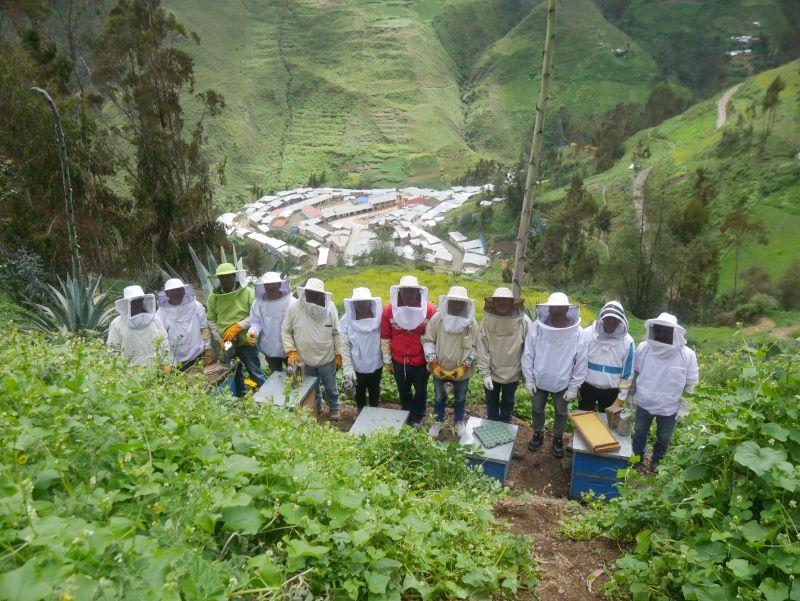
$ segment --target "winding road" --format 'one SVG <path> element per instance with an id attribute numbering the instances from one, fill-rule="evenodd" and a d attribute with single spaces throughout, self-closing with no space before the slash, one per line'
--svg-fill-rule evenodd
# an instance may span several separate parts
<path id="1" fill-rule="evenodd" d="M 732 97 L 741 85 L 741 83 L 733 86 L 725 91 L 718 101 L 717 106 L 717 114 L 716 129 L 719 129 L 725 125 L 728 115 L 727 107 Z"/>
<path id="2" fill-rule="evenodd" d="M 645 186 L 650 173 L 654 165 L 650 165 L 638 173 L 633 180 L 633 195 L 634 205 L 638 223 L 640 223 L 643 230 L 647 230 L 647 225 L 644 216 L 644 208 Z"/>

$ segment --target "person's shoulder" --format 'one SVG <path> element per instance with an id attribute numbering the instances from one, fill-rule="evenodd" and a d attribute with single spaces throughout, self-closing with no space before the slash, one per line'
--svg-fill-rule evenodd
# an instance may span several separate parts
<path id="1" fill-rule="evenodd" d="M 683 355 L 690 359 L 695 359 L 696 361 L 696 353 L 692 348 L 685 344 L 682 348 Z"/>
<path id="2" fill-rule="evenodd" d="M 436 307 L 431 301 L 427 301 L 427 314 L 430 318 L 433 314 L 438 314 L 437 308 Z"/>

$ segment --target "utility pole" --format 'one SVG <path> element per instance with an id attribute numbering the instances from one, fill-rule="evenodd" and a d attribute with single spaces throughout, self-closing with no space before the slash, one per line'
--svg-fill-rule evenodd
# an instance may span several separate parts
<path id="1" fill-rule="evenodd" d="M 31 90 L 43 96 L 47 102 L 53 114 L 57 145 L 61 164 L 63 189 L 64 187 L 68 233 L 72 259 L 72 276 L 77 280 L 81 278 L 81 270 L 79 250 L 75 225 L 73 200 L 67 153 L 59 111 L 54 101 L 47 91 L 38 87 L 32 87 Z"/>
<path id="2" fill-rule="evenodd" d="M 535 188 L 538 180 L 541 157 L 543 125 L 554 52 L 556 13 L 556 0 L 548 0 L 546 38 L 543 54 L 539 98 L 536 106 L 535 121 L 524 196 L 515 249 L 515 256 L 512 280 L 512 288 L 514 297 L 521 298 L 524 269 L 524 265 L 535 194 Z"/>

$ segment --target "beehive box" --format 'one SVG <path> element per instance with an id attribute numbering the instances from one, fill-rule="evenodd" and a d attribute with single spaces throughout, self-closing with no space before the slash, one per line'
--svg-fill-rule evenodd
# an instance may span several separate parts
<path id="1" fill-rule="evenodd" d="M 615 485 L 621 480 L 617 477 L 618 471 L 627 467 L 632 453 L 631 437 L 614 432 L 610 433 L 619 445 L 619 449 L 612 452 L 595 452 L 576 429 L 572 443 L 573 456 L 570 489 L 570 497 L 579 499 L 583 493 L 592 492 L 598 495 L 605 495 L 606 499 L 619 496 L 619 491 Z M 597 414 L 598 418 L 607 426 L 607 420 L 605 414 Z"/>
<path id="2" fill-rule="evenodd" d="M 349 431 L 353 435 L 368 435 L 378 431 L 392 430 L 397 431 L 405 424 L 408 419 L 410 412 L 408 411 L 376 407 L 365 406 L 359 414 Z"/>
<path id="3" fill-rule="evenodd" d="M 503 422 L 496 422 L 476 417 L 469 417 L 466 426 L 465 434 L 459 440 L 460 445 L 477 447 L 476 451 L 469 453 L 468 460 L 470 465 L 480 466 L 486 475 L 497 479 L 502 483 L 507 477 L 510 466 L 514 448 L 514 441 L 487 449 L 474 434 L 474 429 L 485 424 L 499 423 L 508 429 L 515 439 L 518 431 L 518 426 L 513 424 L 507 424 Z"/>

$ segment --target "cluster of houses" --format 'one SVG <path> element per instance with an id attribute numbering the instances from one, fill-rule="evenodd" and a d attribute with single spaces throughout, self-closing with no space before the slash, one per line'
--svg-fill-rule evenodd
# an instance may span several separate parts
<path id="1" fill-rule="evenodd" d="M 473 196 L 493 190 L 492 184 L 479 186 L 454 186 L 445 190 L 411 187 L 396 189 L 357 190 L 334 188 L 299 188 L 265 196 L 245 205 L 242 211 L 223 213 L 218 219 L 228 235 L 248 239 L 264 247 L 268 253 L 278 256 L 291 255 L 300 259 L 311 259 L 316 267 L 340 264 L 350 265 L 372 250 L 381 238 L 384 245 L 388 240 L 396 254 L 406 259 L 447 267 L 468 273 L 474 273 L 488 266 L 489 262 L 482 239 L 469 240 L 458 232 L 451 232 L 444 241 L 433 232 L 449 212 L 460 207 Z M 481 200 L 482 205 L 501 203 L 503 198 Z M 380 230 L 390 235 L 378 236 Z"/>

